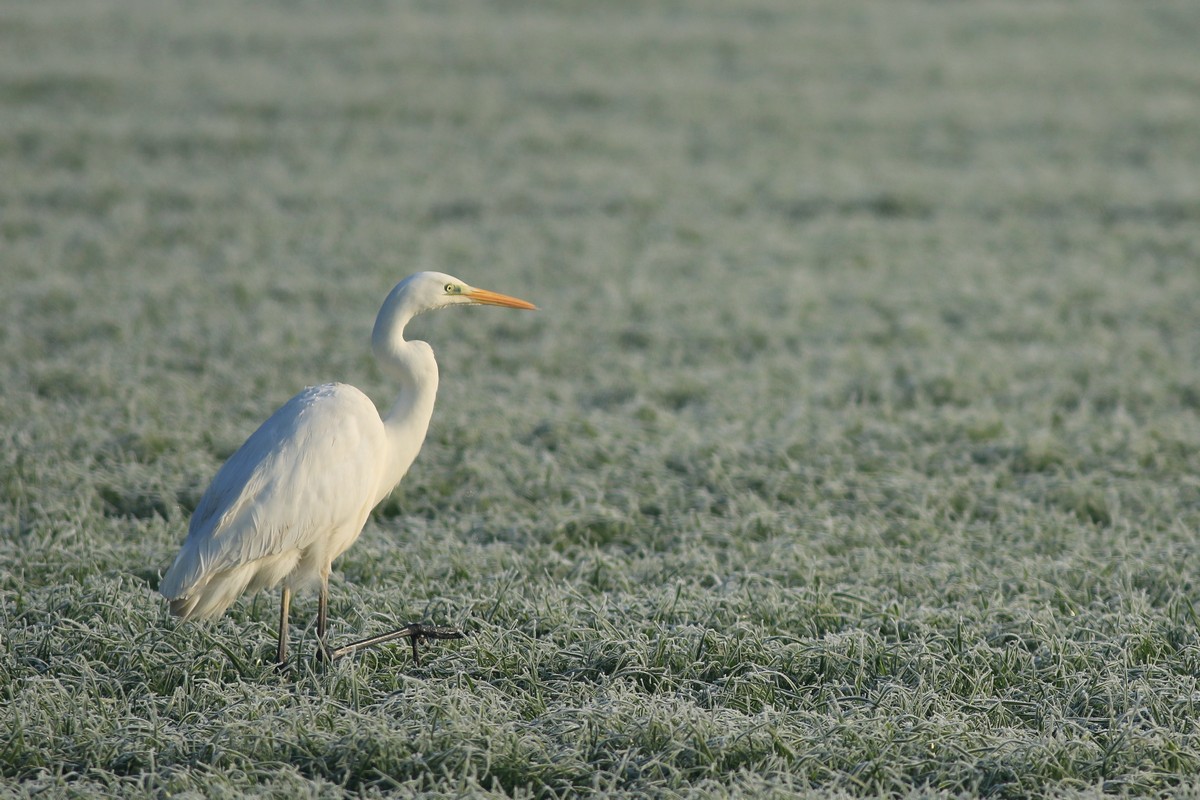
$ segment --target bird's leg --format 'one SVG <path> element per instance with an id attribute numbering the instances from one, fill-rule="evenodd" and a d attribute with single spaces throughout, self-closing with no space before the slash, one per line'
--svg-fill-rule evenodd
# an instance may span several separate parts
<path id="1" fill-rule="evenodd" d="M 464 639 L 464 633 L 456 629 L 447 627 L 424 625 L 420 623 L 411 623 L 404 627 L 388 633 L 354 642 L 331 651 L 327 651 L 327 656 L 331 661 L 366 648 L 403 638 L 409 638 L 412 649 L 414 665 L 420 666 L 418 643 L 420 639 Z"/>
<path id="2" fill-rule="evenodd" d="M 330 649 L 327 640 L 328 593 L 328 574 L 322 580 L 318 604 L 317 633 L 318 642 L 317 659 L 327 663 L 369 647 L 403 638 L 409 638 L 412 649 L 414 664 L 420 666 L 418 643 L 419 639 L 455 639 L 464 638 L 464 634 L 457 629 L 413 623 L 389 633 L 357 641 L 336 649 Z"/>
<path id="3" fill-rule="evenodd" d="M 328 604 L 328 575 L 323 576 L 318 603 L 317 631 L 318 647 L 318 660 L 329 662 L 335 658 L 330 652 L 327 642 Z"/>
<path id="4" fill-rule="evenodd" d="M 291 592 L 289 587 L 285 585 L 282 590 L 281 601 L 281 607 L 278 637 L 277 664 L 281 666 L 285 664 L 287 660 L 288 638 L 288 626 L 290 599 Z"/>

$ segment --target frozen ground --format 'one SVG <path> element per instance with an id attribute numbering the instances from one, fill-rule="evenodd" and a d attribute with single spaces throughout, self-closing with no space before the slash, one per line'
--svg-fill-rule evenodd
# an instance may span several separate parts
<path id="1" fill-rule="evenodd" d="M 1193 2 L 993 2 L 269 3 L 63 0 L 0 5 L 0 772 L 8 795 L 235 796 L 560 796 L 597 790 L 613 796 L 1053 796 L 1200 792 L 1200 49 L 1200 12 Z M 403 645 L 282 678 L 271 668 L 277 596 L 246 599 L 215 625 L 177 626 L 153 589 L 183 537 L 189 512 L 218 465 L 270 412 L 303 385 L 344 379 L 387 404 L 390 388 L 371 363 L 366 341 L 377 305 L 394 282 L 416 269 L 437 269 L 541 305 L 538 315 L 484 309 L 425 316 L 413 326 L 439 352 L 443 384 L 430 437 L 412 472 L 337 566 L 331 606 L 338 640 L 420 618 L 469 629 L 468 641 L 435 646 L 415 670 Z M 312 653 L 312 598 L 293 607 L 300 653 Z"/>

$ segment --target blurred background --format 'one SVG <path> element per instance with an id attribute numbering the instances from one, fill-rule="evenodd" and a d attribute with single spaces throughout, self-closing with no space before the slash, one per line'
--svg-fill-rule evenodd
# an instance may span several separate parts
<path id="1" fill-rule="evenodd" d="M 349 633 L 418 615 L 473 628 L 478 642 L 442 656 L 500 694 L 494 720 L 522 712 L 546 742 L 541 787 L 576 786 L 611 767 L 615 787 L 679 786 L 739 763 L 767 778 L 899 791 L 917 784 L 1012 793 L 1064 784 L 1157 790 L 1195 769 L 1195 613 L 1200 460 L 1200 13 L 1193 2 L 550 2 L 9 2 L 0 3 L 0 552 L 11 684 L 41 674 L 32 654 L 56 651 L 82 676 L 115 658 L 161 699 L 184 684 L 179 659 L 227 640 L 269 659 L 275 600 L 247 601 L 214 629 L 173 629 L 153 591 L 183 536 L 190 511 L 217 467 L 267 415 L 305 384 L 351 382 L 386 406 L 393 390 L 372 364 L 367 341 L 375 312 L 393 283 L 427 268 L 538 303 L 537 315 L 483 310 L 422 316 L 410 329 L 438 352 L 443 379 L 430 437 L 411 474 L 335 569 L 334 614 Z M 619 772 L 620 748 L 605 768 L 553 722 L 575 711 L 556 683 L 629 678 L 630 693 L 595 709 L 639 742 L 641 706 L 669 695 L 723 731 L 768 730 L 792 753 L 746 735 L 696 757 L 642 742 L 668 784 Z M 3 774 L 29 777 L 40 754 L 102 775 L 121 772 L 109 749 L 150 748 L 168 763 L 210 763 L 186 746 L 103 734 L 70 753 L 13 746 Z M 921 687 L 935 686 L 944 727 L 921 728 L 900 744 L 872 739 L 897 712 L 927 718 Z M 301 772 L 339 783 L 389 767 L 336 740 L 349 768 L 314 758 Z M 530 685 L 501 680 L 520 654 L 543 653 L 543 717 L 523 707 Z M 903 709 L 826 710 L 826 700 L 886 691 Z M 51 738 L 62 715 L 30 694 L 24 723 Z M 1148 698 L 1158 703 L 1142 738 L 1114 733 Z M 1111 681 L 1145 690 L 1082 700 L 1069 687 Z M 1053 675 L 1006 661 L 1016 640 L 1037 663 L 1072 664 Z M 129 637 L 167 632 L 170 651 L 128 652 Z M 446 731 L 489 752 L 490 733 L 448 724 Z M 812 712 L 810 722 L 760 717 L 768 706 Z M 921 671 L 932 662 L 962 670 L 963 684 Z M 1165 667 L 1133 676 L 1116 668 L 1141 658 Z M 685 644 L 677 662 L 656 649 L 660 635 Z M 1108 655 L 1062 653 L 1099 637 Z M 737 684 L 755 668 L 783 679 Z M 479 703 L 462 685 L 445 702 Z M 1007 674 L 981 689 L 967 677 Z"/>

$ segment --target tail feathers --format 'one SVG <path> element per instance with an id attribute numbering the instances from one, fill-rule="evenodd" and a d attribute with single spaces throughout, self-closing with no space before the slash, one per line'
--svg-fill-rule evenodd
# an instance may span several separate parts
<path id="1" fill-rule="evenodd" d="M 186 620 L 219 617 L 242 593 L 273 587 L 289 576 L 296 567 L 300 557 L 299 551 L 290 551 L 208 574 L 201 573 L 198 578 L 187 582 L 187 569 L 178 562 L 165 574 L 159 590 L 170 602 L 171 613 Z"/>
<path id="2" fill-rule="evenodd" d="M 160 583 L 159 592 L 168 599 L 171 613 L 185 620 L 219 617 L 245 589 L 254 570 L 247 571 L 247 565 L 221 570 L 213 570 L 212 561 L 204 546 L 188 540 Z"/>
<path id="3" fill-rule="evenodd" d="M 179 597 L 169 598 L 171 613 L 186 620 L 214 618 L 223 614 L 228 608 L 246 589 L 255 571 L 251 565 L 215 573 L 199 584 L 186 589 Z"/>
<path id="4" fill-rule="evenodd" d="M 184 546 L 160 582 L 158 591 L 171 602 L 172 613 L 187 618 L 190 614 L 190 609 L 185 601 L 197 590 L 202 588 L 208 581 L 206 560 L 198 547 L 190 539 Z"/>
<path id="5" fill-rule="evenodd" d="M 172 615 L 188 619 L 198 600 L 198 596 L 194 596 L 176 599 L 169 600 L 169 608 Z"/>

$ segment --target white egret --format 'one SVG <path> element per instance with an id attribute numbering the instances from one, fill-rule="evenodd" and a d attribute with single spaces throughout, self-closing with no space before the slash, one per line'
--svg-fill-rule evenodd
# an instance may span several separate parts
<path id="1" fill-rule="evenodd" d="M 383 417 L 361 390 L 337 382 L 304 389 L 275 412 L 220 468 L 191 517 L 188 534 L 178 556 L 161 581 L 159 590 L 170 602 L 171 612 L 187 620 L 221 616 L 239 595 L 283 584 L 277 656 L 282 665 L 287 659 L 289 608 L 292 592 L 316 584 L 320 589 L 317 621 L 318 657 L 333 659 L 370 645 L 405 637 L 411 638 L 414 659 L 419 638 L 461 638 L 459 631 L 416 624 L 331 651 L 326 643 L 328 582 L 332 562 L 358 538 L 371 510 L 394 489 L 415 459 L 423 443 L 433 411 L 439 376 L 433 349 L 424 341 L 404 339 L 405 325 L 420 312 L 454 305 L 485 304 L 532 310 L 536 306 L 519 299 L 476 288 L 444 273 L 421 272 L 404 279 L 390 292 L 379 311 L 372 334 L 372 350 L 382 369 L 399 383 L 399 395 Z"/>

